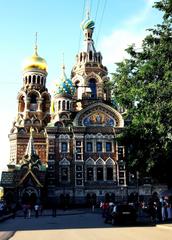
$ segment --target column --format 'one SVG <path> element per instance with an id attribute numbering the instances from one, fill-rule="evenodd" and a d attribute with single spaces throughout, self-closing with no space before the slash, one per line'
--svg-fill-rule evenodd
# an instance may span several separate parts
<path id="1" fill-rule="evenodd" d="M 42 98 L 38 98 L 37 101 L 38 106 L 37 110 L 38 112 L 42 112 L 42 103 L 43 99 Z"/>

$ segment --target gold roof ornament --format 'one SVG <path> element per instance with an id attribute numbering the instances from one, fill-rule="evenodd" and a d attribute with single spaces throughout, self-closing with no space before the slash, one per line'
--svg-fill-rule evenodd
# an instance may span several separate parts
<path id="1" fill-rule="evenodd" d="M 44 59 L 38 55 L 37 37 L 37 33 L 36 32 L 35 43 L 34 54 L 32 56 L 25 59 L 23 65 L 23 70 L 25 71 L 33 69 L 38 69 L 44 71 L 48 72 L 47 71 L 48 67 L 46 62 L 45 59 Z"/>

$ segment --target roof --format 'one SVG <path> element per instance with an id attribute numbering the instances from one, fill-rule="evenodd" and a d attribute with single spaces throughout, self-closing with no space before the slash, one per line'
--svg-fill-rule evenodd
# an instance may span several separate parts
<path id="1" fill-rule="evenodd" d="M 18 186 L 22 184 L 27 177 L 28 175 L 29 177 L 29 173 L 31 175 L 39 187 L 43 187 L 43 186 L 35 175 L 31 170 L 28 170 L 26 174 L 22 177 L 18 184 Z"/>

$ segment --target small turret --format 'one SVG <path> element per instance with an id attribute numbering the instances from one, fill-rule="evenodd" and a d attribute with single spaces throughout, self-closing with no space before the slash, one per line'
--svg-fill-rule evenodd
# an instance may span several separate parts
<path id="1" fill-rule="evenodd" d="M 67 78 L 65 71 L 65 66 L 63 63 L 62 68 L 62 73 L 60 77 L 60 82 L 55 86 L 57 87 L 55 91 L 54 92 L 54 96 L 52 102 L 52 116 L 53 122 L 55 122 L 60 121 L 65 119 L 65 120 L 69 119 L 70 115 L 70 113 L 72 110 L 72 98 L 75 92 L 75 88 L 74 88 L 71 80 Z"/>

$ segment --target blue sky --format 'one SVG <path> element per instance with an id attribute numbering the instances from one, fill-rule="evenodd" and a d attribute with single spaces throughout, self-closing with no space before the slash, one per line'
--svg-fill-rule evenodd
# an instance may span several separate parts
<path id="1" fill-rule="evenodd" d="M 62 61 L 62 53 L 64 53 L 64 60 L 66 67 L 66 72 L 69 77 L 70 72 L 75 62 L 75 56 L 82 44 L 83 36 L 80 27 L 81 22 L 85 16 L 86 6 L 90 6 L 91 17 L 95 22 L 95 29 L 93 37 L 95 41 L 96 49 L 102 52 L 104 61 L 110 72 L 116 71 L 114 63 L 120 61 L 126 56 L 124 50 L 129 44 L 134 43 L 139 47 L 146 33 L 145 29 L 153 26 L 161 21 L 161 14 L 156 10 L 151 8 L 153 0 L 54 0 L 31 0 L 27 1 L 19 0 L 0 0 L 0 73 L 0 84 L 1 88 L 0 101 L 0 108 L 1 112 L 0 123 L 0 150 L 0 171 L 5 168 L 9 158 L 9 148 L 8 135 L 14 118 L 17 112 L 17 94 L 22 86 L 22 63 L 25 58 L 32 55 L 34 47 L 35 36 L 35 32 L 38 32 L 38 52 L 41 57 L 45 58 L 48 64 L 48 69 L 47 86 L 51 94 L 54 85 L 58 80 L 60 73 Z"/>

